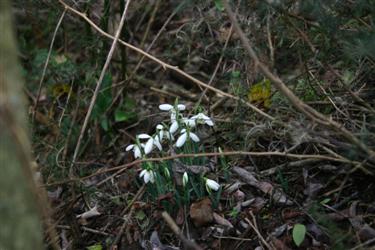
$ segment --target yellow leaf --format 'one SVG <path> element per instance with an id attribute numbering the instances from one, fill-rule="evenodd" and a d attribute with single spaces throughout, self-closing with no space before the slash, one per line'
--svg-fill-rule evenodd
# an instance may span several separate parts
<path id="1" fill-rule="evenodd" d="M 71 87 L 69 84 L 59 83 L 60 84 L 55 84 L 52 88 L 52 95 L 56 98 L 57 98 L 65 94 L 69 94 Z"/>
<path id="2" fill-rule="evenodd" d="M 265 79 L 253 85 L 250 89 L 248 94 L 248 98 L 250 102 L 263 104 L 264 107 L 269 108 L 271 104 L 271 83 L 269 79 Z"/>

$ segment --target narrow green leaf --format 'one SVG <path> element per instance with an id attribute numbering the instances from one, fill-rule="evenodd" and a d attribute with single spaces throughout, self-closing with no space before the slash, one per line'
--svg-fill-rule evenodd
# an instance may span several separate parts
<path id="1" fill-rule="evenodd" d="M 306 227 L 302 224 L 295 224 L 293 228 L 292 236 L 293 238 L 294 243 L 298 246 L 303 242 L 306 234 Z"/>
<path id="2" fill-rule="evenodd" d="M 109 127 L 109 123 L 107 117 L 104 117 L 104 118 L 100 120 L 100 124 L 104 131 L 108 131 Z"/>
<path id="3" fill-rule="evenodd" d="M 330 198 L 327 198 L 323 200 L 319 203 L 322 205 L 329 203 L 331 200 Z"/>

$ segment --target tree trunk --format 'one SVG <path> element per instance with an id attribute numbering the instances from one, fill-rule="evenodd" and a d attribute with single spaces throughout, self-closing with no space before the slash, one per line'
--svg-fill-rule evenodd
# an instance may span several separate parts
<path id="1" fill-rule="evenodd" d="M 30 165 L 31 161 L 30 150 L 30 143 L 27 134 L 27 124 L 26 105 L 22 89 L 23 82 L 20 73 L 17 57 L 17 50 L 14 36 L 12 28 L 11 10 L 11 6 L 8 0 L 0 0 L 0 28 L 1 32 L 0 45 L 0 171 L 0 249 L 43 249 L 42 232 L 42 228 L 37 207 L 36 190 Z"/>

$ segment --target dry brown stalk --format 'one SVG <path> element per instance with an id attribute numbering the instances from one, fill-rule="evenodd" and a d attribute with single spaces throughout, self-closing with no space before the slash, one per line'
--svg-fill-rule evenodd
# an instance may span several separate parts
<path id="1" fill-rule="evenodd" d="M 202 250 L 202 248 L 196 243 L 190 240 L 185 237 L 181 230 L 176 223 L 169 214 L 165 211 L 161 213 L 163 218 L 167 223 L 168 225 L 174 233 L 176 235 L 179 237 L 186 247 L 197 250 Z"/>
<path id="2" fill-rule="evenodd" d="M 60 26 L 66 13 L 66 9 L 65 9 L 62 14 L 55 28 L 55 29 L 50 45 L 48 53 L 43 69 L 41 79 L 40 79 L 38 88 L 37 92 L 37 96 L 36 96 L 32 114 L 32 119 L 30 120 L 34 121 L 36 111 L 40 97 L 41 93 L 42 86 L 45 76 L 48 64 L 49 64 L 49 62 L 53 47 L 56 36 Z"/>
<path id="3" fill-rule="evenodd" d="M 88 124 L 95 102 L 99 93 L 100 87 L 103 80 L 106 72 L 108 68 L 114 52 L 123 26 L 125 21 L 125 19 L 129 4 L 130 4 L 130 0 L 128 0 L 125 7 L 121 18 L 120 23 L 117 29 L 109 52 L 105 63 L 103 67 L 99 78 L 93 95 L 91 100 L 90 105 L 85 117 L 84 123 L 81 129 L 80 133 L 75 150 L 74 151 L 72 162 L 71 164 L 71 168 L 73 167 L 79 152 L 80 148 L 81 142 L 85 133 L 86 128 Z M 67 7 L 67 6 L 64 2 L 65 8 L 66 11 Z"/>

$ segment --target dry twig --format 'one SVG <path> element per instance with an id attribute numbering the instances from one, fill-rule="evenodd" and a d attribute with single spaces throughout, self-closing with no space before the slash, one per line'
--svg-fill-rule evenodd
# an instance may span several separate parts
<path id="1" fill-rule="evenodd" d="M 188 239 L 184 236 L 182 232 L 178 226 L 169 214 L 165 211 L 161 213 L 163 218 L 167 223 L 169 227 L 170 227 L 174 234 L 178 236 L 184 244 L 186 246 L 189 248 L 197 250 L 202 250 L 202 248 L 194 242 Z"/>
<path id="2" fill-rule="evenodd" d="M 124 24 L 126 15 L 130 1 L 131 0 L 128 0 L 124 9 L 120 22 L 119 26 L 117 30 L 113 41 L 109 52 L 105 63 L 103 67 L 99 78 L 96 86 L 94 94 L 91 100 L 90 105 L 85 117 L 84 123 L 81 129 L 79 137 L 77 143 L 76 148 L 75 148 L 72 160 L 71 167 L 75 165 L 74 164 L 78 155 L 80 148 L 81 143 L 92 112 L 96 100 L 99 93 L 100 87 L 103 80 L 106 72 L 108 68 L 119 38 L 122 28 Z M 61 1 L 60 2 L 64 4 L 66 10 L 68 9 L 67 5 Z"/>
<path id="3" fill-rule="evenodd" d="M 40 97 L 41 93 L 42 86 L 45 76 L 47 67 L 49 62 L 53 47 L 57 32 L 61 24 L 66 12 L 66 10 L 65 8 L 55 28 L 52 39 L 49 49 L 48 53 L 44 66 L 41 78 L 39 84 L 37 94 L 34 105 L 32 113 L 32 121 L 34 121 L 34 119 L 36 111 Z"/>

